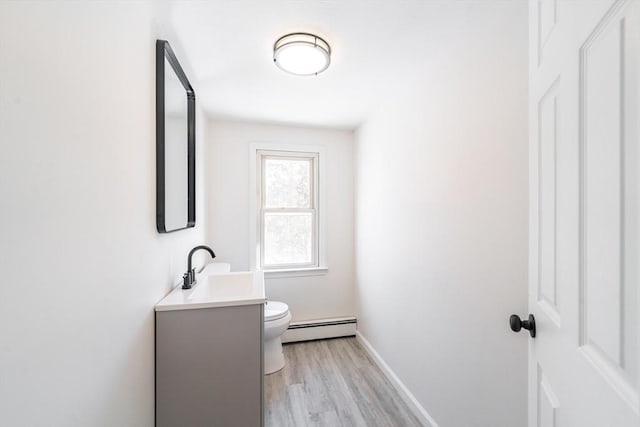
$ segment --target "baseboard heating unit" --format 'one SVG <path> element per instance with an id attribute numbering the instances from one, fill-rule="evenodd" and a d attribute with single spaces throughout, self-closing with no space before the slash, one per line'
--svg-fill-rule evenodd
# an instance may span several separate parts
<path id="1" fill-rule="evenodd" d="M 355 317 L 345 317 L 341 318 L 322 319 L 306 321 L 292 322 L 287 330 L 282 336 L 282 343 L 342 337 L 356 335 L 356 330 L 357 322 Z"/>

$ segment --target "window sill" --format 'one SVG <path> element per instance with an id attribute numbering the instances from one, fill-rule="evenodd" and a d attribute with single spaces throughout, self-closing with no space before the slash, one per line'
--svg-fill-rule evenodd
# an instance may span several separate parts
<path id="1" fill-rule="evenodd" d="M 283 269 L 277 270 L 264 270 L 264 275 L 266 279 L 275 278 L 302 277 L 311 276 L 324 275 L 328 273 L 328 267 L 313 267 L 311 268 Z"/>

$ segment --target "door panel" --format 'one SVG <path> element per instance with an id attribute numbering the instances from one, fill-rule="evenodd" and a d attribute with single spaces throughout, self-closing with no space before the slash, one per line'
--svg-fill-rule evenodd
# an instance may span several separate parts
<path id="1" fill-rule="evenodd" d="M 538 211 L 539 219 L 539 243 L 538 302 L 541 308 L 545 310 L 550 319 L 559 327 L 560 315 L 557 306 L 556 248 L 556 200 L 557 196 L 556 187 L 557 161 L 556 163 L 558 112 L 558 89 L 559 83 L 557 79 L 542 97 L 538 105 L 539 125 L 538 155 L 539 175 L 539 207 Z"/>
<path id="2" fill-rule="evenodd" d="M 529 426 L 598 427 L 640 427 L 640 404 L 638 398 L 638 285 L 639 243 L 638 211 L 638 84 L 639 30 L 640 0 L 535 0 L 530 3 L 530 310 L 536 317 L 538 336 L 530 342 L 529 385 Z"/>
<path id="3" fill-rule="evenodd" d="M 544 375 L 539 365 L 538 368 L 538 394 L 537 398 L 538 408 L 538 422 L 537 427 L 554 427 L 558 426 L 557 422 L 557 410 L 559 406 L 559 402 L 548 379 Z"/>
<path id="4" fill-rule="evenodd" d="M 582 162 L 582 243 L 583 249 L 581 291 L 581 345 L 587 347 L 608 359 L 608 364 L 621 366 L 622 344 L 622 273 L 622 221 L 623 201 L 622 192 L 623 151 L 620 126 L 622 118 L 621 112 L 622 64 L 621 46 L 623 41 L 621 23 L 617 20 L 610 20 L 603 28 L 599 26 L 583 47 L 581 55 L 581 111 L 583 131 L 581 135 Z"/>

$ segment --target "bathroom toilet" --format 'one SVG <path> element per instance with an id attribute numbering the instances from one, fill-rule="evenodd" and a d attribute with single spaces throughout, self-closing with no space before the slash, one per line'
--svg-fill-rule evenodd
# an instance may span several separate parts
<path id="1" fill-rule="evenodd" d="M 276 301 L 267 301 L 264 307 L 264 366 L 265 374 L 270 374 L 279 371 L 284 367 L 285 363 L 282 347 L 281 336 L 287 329 L 291 320 L 291 315 L 287 304 Z"/>

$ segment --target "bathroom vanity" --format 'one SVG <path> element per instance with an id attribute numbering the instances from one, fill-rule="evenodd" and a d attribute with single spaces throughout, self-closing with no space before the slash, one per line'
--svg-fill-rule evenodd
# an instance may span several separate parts
<path id="1" fill-rule="evenodd" d="M 264 418 L 263 389 L 263 334 L 265 293 L 264 288 L 264 277 L 262 272 L 229 272 L 228 264 L 214 263 L 205 268 L 197 277 L 198 282 L 192 289 L 184 290 L 178 287 L 156 305 L 156 427 L 192 426 L 262 426 Z"/>

